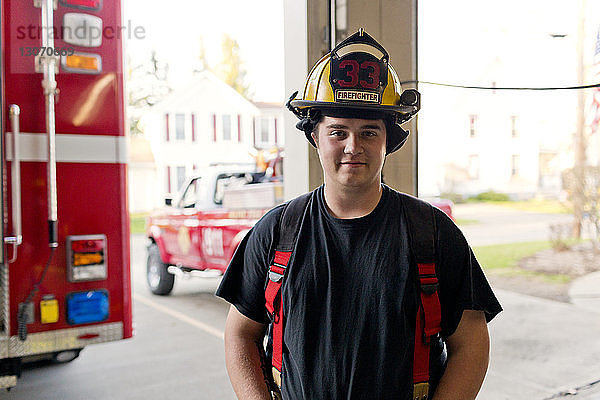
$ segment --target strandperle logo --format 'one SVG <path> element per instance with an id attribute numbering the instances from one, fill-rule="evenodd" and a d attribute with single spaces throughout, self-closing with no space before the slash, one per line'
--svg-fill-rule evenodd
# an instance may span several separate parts
<path id="1" fill-rule="evenodd" d="M 83 20 L 82 24 L 74 28 L 66 26 L 46 28 L 36 25 L 31 24 L 26 26 L 21 25 L 16 28 L 16 38 L 20 40 L 29 39 L 36 40 L 40 40 L 46 35 L 47 31 L 51 31 L 54 38 L 70 42 L 74 40 L 83 41 L 88 40 L 91 44 L 100 38 L 111 39 L 145 39 L 146 35 L 146 31 L 144 27 L 139 25 L 134 26 L 130 20 L 124 25 L 113 26 L 109 25 L 102 27 L 88 24 L 86 20 Z"/>

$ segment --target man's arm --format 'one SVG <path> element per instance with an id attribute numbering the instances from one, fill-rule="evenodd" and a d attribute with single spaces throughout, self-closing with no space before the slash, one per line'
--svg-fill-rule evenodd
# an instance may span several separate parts
<path id="1" fill-rule="evenodd" d="M 465 310 L 456 331 L 447 339 L 448 353 L 448 361 L 446 369 L 442 377 L 432 400 L 464 400 L 475 399 L 481 387 L 487 370 L 489 359 L 489 336 L 484 311 Z"/>
<path id="2" fill-rule="evenodd" d="M 249 400 L 270 400 L 271 396 L 264 378 L 262 364 L 265 360 L 263 346 L 263 340 L 266 326 L 248 318 L 242 314 L 232 305 L 227 318 L 224 337 L 225 341 L 225 354 L 226 364 L 230 380 L 238 399 Z"/>

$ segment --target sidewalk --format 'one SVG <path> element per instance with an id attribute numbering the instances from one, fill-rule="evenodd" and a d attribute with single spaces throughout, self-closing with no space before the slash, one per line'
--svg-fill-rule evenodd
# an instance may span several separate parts
<path id="1" fill-rule="evenodd" d="M 599 314 L 596 318 L 600 320 L 600 271 L 583 276 L 577 279 L 572 282 L 569 291 L 569 296 L 572 303 L 579 307 Z M 600 331 L 599 333 L 599 341 L 600 339 Z"/>
<path id="2" fill-rule="evenodd" d="M 578 306 L 500 290 L 495 290 L 505 310 L 490 325 L 491 347 L 491 357 L 489 371 L 478 399 L 483 400 L 544 400 L 552 398 L 564 398 L 558 394 L 597 381 L 600 377 L 600 315 Z M 576 398 L 594 398 L 585 396 Z"/>

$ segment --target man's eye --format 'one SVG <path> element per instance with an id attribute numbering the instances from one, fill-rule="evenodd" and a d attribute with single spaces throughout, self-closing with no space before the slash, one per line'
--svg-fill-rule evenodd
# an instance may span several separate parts
<path id="1" fill-rule="evenodd" d="M 345 134 L 345 132 L 340 130 L 338 130 L 330 132 L 330 136 L 344 136 Z"/>
<path id="2" fill-rule="evenodd" d="M 377 132 L 373 131 L 365 131 L 364 130 L 363 135 L 368 136 L 377 136 Z"/>

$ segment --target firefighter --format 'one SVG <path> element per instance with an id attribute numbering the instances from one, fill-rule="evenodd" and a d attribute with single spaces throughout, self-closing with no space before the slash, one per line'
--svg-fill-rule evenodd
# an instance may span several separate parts
<path id="1" fill-rule="evenodd" d="M 419 92 L 410 88 L 403 92 L 386 50 L 362 29 L 345 40 L 315 65 L 308 77 L 301 97 L 294 93 L 287 106 L 300 118 L 297 126 L 317 150 L 323 170 L 324 186 L 270 211 L 252 229 L 237 249 L 216 295 L 232 303 L 225 328 L 226 365 L 234 389 L 239 399 L 268 399 L 274 397 L 286 399 L 475 399 L 487 370 L 489 350 L 487 323 L 502 310 L 462 233 L 443 212 L 383 184 L 381 176 L 385 157 L 401 147 L 409 134 L 399 125 L 413 117 L 420 108 Z M 266 354 L 262 342 L 268 327 Z M 422 253 L 429 253 L 430 261 L 423 262 Z"/>

